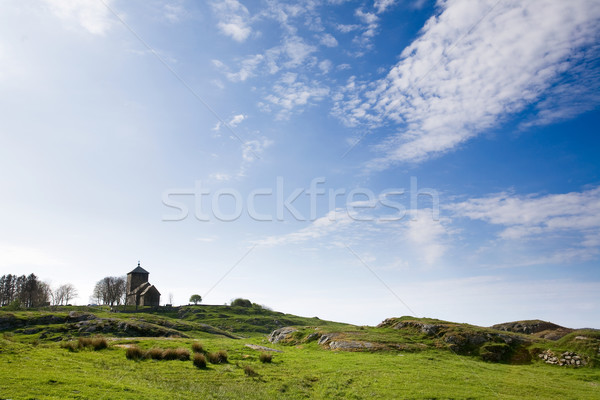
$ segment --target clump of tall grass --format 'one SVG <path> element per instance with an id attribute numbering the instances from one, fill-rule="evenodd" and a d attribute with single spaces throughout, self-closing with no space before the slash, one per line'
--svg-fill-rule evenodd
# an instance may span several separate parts
<path id="1" fill-rule="evenodd" d="M 272 354 L 266 352 L 262 352 L 259 357 L 259 360 L 263 363 L 271 363 L 272 361 Z"/>
<path id="2" fill-rule="evenodd" d="M 77 341 L 64 341 L 60 343 L 60 347 L 67 349 L 72 352 L 87 348 L 97 351 L 108 348 L 108 342 L 105 337 L 100 336 L 92 338 L 86 337 L 79 337 Z"/>
<path id="3" fill-rule="evenodd" d="M 198 342 L 194 342 L 192 345 L 192 351 L 195 353 L 204 353 L 205 351 L 202 344 Z"/>
<path id="4" fill-rule="evenodd" d="M 98 337 L 93 338 L 91 342 L 91 347 L 96 351 L 108 348 L 108 341 L 103 337 L 98 336 Z"/>
<path id="5" fill-rule="evenodd" d="M 144 352 L 137 346 L 134 345 L 129 347 L 126 350 L 126 358 L 129 359 L 135 360 L 139 360 L 144 358 Z"/>
<path id="6" fill-rule="evenodd" d="M 148 359 L 161 360 L 163 359 L 163 349 L 157 348 L 151 348 L 144 354 L 144 358 Z"/>
<path id="7" fill-rule="evenodd" d="M 75 352 L 79 350 L 79 346 L 78 342 L 74 341 L 63 341 L 59 344 L 61 348 L 69 350 L 71 352 Z"/>
<path id="8" fill-rule="evenodd" d="M 167 360 L 177 360 L 186 361 L 190 359 L 190 353 L 187 349 L 183 348 L 179 348 L 175 349 L 174 348 L 171 348 L 164 350 L 162 354 L 162 359 Z"/>
<path id="9" fill-rule="evenodd" d="M 212 353 L 208 353 L 208 359 L 210 363 L 214 364 L 218 364 L 227 363 L 228 359 L 227 351 L 223 350 L 219 350 L 219 351 Z"/>
<path id="10" fill-rule="evenodd" d="M 193 357 L 193 365 L 198 368 L 201 369 L 206 368 L 207 364 L 205 355 L 200 353 L 195 353 Z"/>
<path id="11" fill-rule="evenodd" d="M 251 366 L 247 365 L 246 365 L 243 367 L 245 375 L 249 377 L 257 377 L 258 375 L 258 374 Z"/>

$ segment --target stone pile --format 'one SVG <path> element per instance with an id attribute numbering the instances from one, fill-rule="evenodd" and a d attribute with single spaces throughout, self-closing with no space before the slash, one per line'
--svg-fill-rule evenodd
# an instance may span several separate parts
<path id="1" fill-rule="evenodd" d="M 586 365 L 586 362 L 584 358 L 576 354 L 577 353 L 567 351 L 562 353 L 560 356 L 555 355 L 551 350 L 547 350 L 538 355 L 540 358 L 544 360 L 545 363 L 554 365 L 565 366 L 581 367 Z"/>

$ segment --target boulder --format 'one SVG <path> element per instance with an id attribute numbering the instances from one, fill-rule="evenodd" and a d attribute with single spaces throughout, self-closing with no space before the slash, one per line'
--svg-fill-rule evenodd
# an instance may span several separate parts
<path id="1" fill-rule="evenodd" d="M 288 340 L 292 334 L 298 330 L 297 328 L 289 327 L 284 327 L 276 330 L 271 333 L 268 338 L 269 342 L 274 343 L 278 343 L 283 340 Z"/>

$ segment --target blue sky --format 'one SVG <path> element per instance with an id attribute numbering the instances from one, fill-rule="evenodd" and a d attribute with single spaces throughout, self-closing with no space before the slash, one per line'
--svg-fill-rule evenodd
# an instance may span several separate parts
<path id="1" fill-rule="evenodd" d="M 568 326 L 600 328 L 600 166 L 598 128 L 600 121 L 600 4 L 595 1 L 346 1 L 342 0 L 272 1 L 8 1 L 0 7 L 0 250 L 1 273 L 34 273 L 52 285 L 71 282 L 79 289 L 78 305 L 87 303 L 95 282 L 107 275 L 124 275 L 140 261 L 167 302 L 170 293 L 179 305 L 198 292 L 208 304 L 222 304 L 240 296 L 288 313 L 370 325 L 392 316 L 415 315 L 486 325 L 512 320 L 540 318 Z"/>

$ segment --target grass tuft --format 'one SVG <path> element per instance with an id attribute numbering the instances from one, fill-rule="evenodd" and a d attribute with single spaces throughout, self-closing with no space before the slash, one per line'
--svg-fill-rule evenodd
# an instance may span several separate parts
<path id="1" fill-rule="evenodd" d="M 206 368 L 207 364 L 206 358 L 204 355 L 204 354 L 199 353 L 195 353 L 193 357 L 193 365 L 198 368 L 201 369 Z"/>
<path id="2" fill-rule="evenodd" d="M 205 351 L 202 344 L 198 342 L 194 342 L 192 345 L 192 351 L 195 353 L 204 353 Z"/>
<path id="3" fill-rule="evenodd" d="M 131 346 L 126 349 L 126 357 L 127 359 L 138 360 L 142 359 L 144 355 L 143 351 L 138 347 L 136 346 Z"/>
<path id="4" fill-rule="evenodd" d="M 210 363 L 214 364 L 218 364 L 227 363 L 228 361 L 228 355 L 226 351 L 224 350 L 219 350 L 219 351 L 212 353 L 208 353 L 208 359 Z"/>
<path id="5" fill-rule="evenodd" d="M 79 343 L 75 341 L 63 341 L 60 343 L 60 347 L 68 350 L 71 352 L 75 352 L 79 350 Z"/>
<path id="6" fill-rule="evenodd" d="M 170 349 L 165 349 L 162 354 L 162 359 L 167 360 L 177 360 L 186 361 L 190 359 L 190 351 L 184 348 L 176 348 L 178 349 L 168 348 Z"/>
<path id="7" fill-rule="evenodd" d="M 145 352 L 144 358 L 148 359 L 161 360 L 163 359 L 163 349 L 157 348 L 152 348 Z"/>
<path id="8" fill-rule="evenodd" d="M 263 363 L 271 363 L 272 361 L 272 354 L 266 352 L 262 352 L 259 357 L 259 360 Z"/>
<path id="9" fill-rule="evenodd" d="M 247 365 L 245 365 L 243 369 L 246 376 L 251 377 L 257 377 L 258 375 L 258 374 L 251 366 Z"/>
<path id="10" fill-rule="evenodd" d="M 103 337 L 98 336 L 98 337 L 93 338 L 91 341 L 91 347 L 96 351 L 102 350 L 108 348 L 108 341 Z"/>

